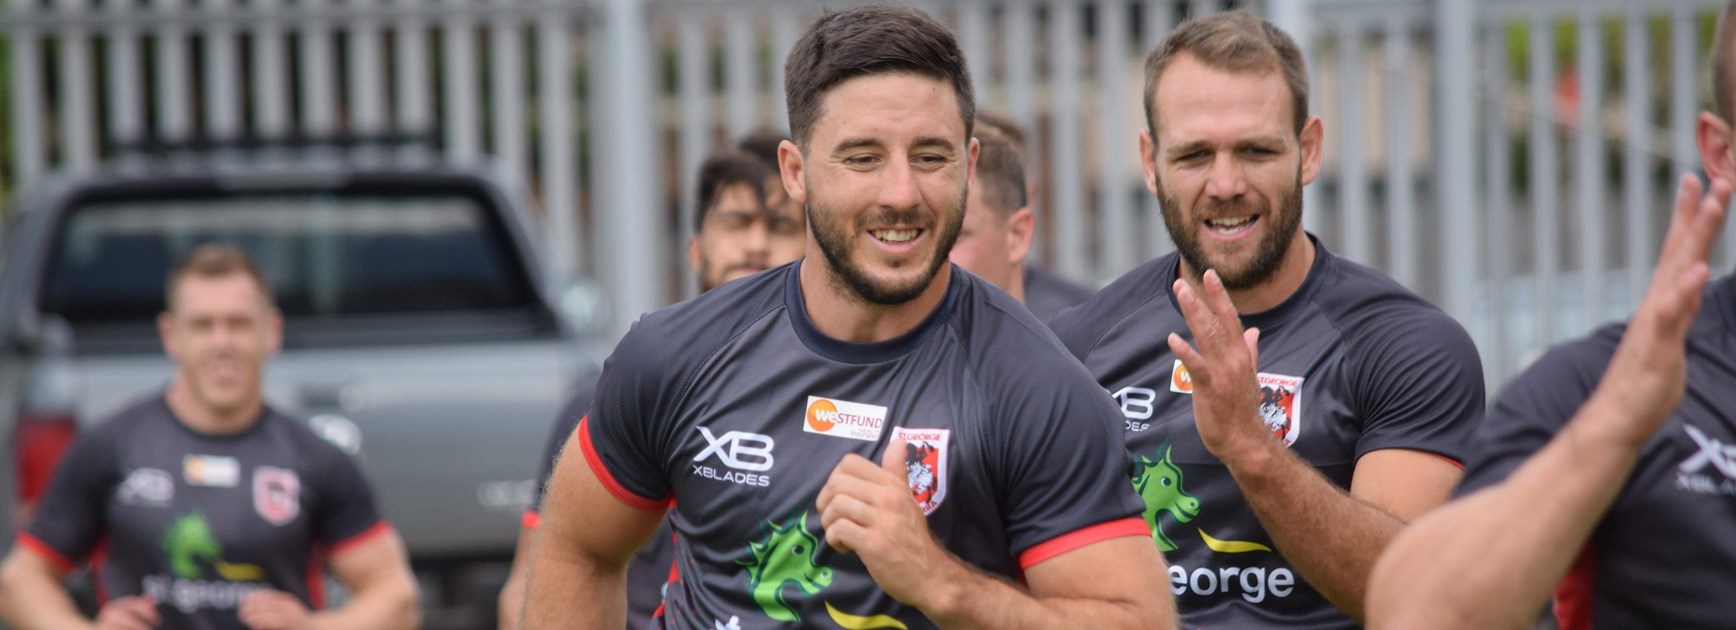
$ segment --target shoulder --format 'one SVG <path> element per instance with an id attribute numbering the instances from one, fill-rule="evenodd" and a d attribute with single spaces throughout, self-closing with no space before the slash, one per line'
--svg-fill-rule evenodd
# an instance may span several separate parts
<path id="1" fill-rule="evenodd" d="M 1062 312 L 1049 322 L 1049 326 L 1071 354 L 1082 360 L 1088 355 L 1102 336 L 1143 308 L 1155 302 L 1165 302 L 1169 299 L 1167 287 L 1174 278 L 1177 255 L 1172 253 L 1147 262 L 1120 277 L 1077 306 Z"/>
<path id="2" fill-rule="evenodd" d="M 158 393 L 138 400 L 113 413 L 79 436 L 77 442 L 110 450 L 122 450 L 125 445 L 136 442 L 135 436 L 156 433 L 168 428 L 167 423 L 175 423 L 162 394 Z"/>
<path id="3" fill-rule="evenodd" d="M 1626 323 L 1615 323 L 1603 327 L 1584 337 L 1558 345 L 1550 349 L 1501 389 L 1491 407 L 1492 415 L 1499 415 L 1500 410 L 1534 412 L 1541 411 L 1543 406 L 1560 407 L 1570 415 L 1592 392 L 1612 358 L 1626 327 Z M 1565 422 L 1566 416 L 1557 419 Z"/>
<path id="4" fill-rule="evenodd" d="M 1320 270 L 1327 275 L 1311 299 L 1340 332 L 1353 353 L 1387 357 L 1444 351 L 1472 361 L 1479 361 L 1474 342 L 1463 326 L 1442 310 L 1384 274 L 1350 260 L 1336 257 Z"/>
<path id="5" fill-rule="evenodd" d="M 666 361 L 708 354 L 766 315 L 784 309 L 785 284 L 798 267 L 791 263 L 753 276 L 724 284 L 690 300 L 645 314 L 630 329 L 620 342 L 610 360 L 625 360 L 644 365 L 658 365 Z"/>
<path id="6" fill-rule="evenodd" d="M 265 424 L 258 433 L 275 442 L 280 442 L 293 450 L 297 459 L 314 472 L 324 472 L 336 466 L 354 465 L 351 456 L 331 441 L 315 432 L 306 419 L 285 414 L 268 405 L 260 421 Z"/>
<path id="7" fill-rule="evenodd" d="M 1052 331 L 1011 296 L 992 288 L 988 282 L 967 273 L 955 275 L 969 284 L 954 319 L 954 330 L 966 347 L 972 369 L 977 372 L 982 386 L 998 393 L 1018 393 L 1041 389 L 1053 389 L 1071 382 L 1096 388 L 1095 382 Z"/>

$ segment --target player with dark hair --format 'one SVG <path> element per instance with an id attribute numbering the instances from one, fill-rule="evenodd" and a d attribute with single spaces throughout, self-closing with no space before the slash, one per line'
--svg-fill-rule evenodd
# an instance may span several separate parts
<path id="1" fill-rule="evenodd" d="M 949 264 L 978 150 L 970 135 L 974 108 L 969 73 L 952 33 L 915 9 L 868 5 L 825 15 L 798 40 L 785 67 L 793 141 L 780 146 L 784 187 L 808 212 L 810 257 L 642 317 L 608 359 L 590 413 L 580 426 L 554 474 L 533 559 L 526 616 L 527 627 L 615 627 L 621 624 L 625 565 L 666 512 L 675 528 L 677 564 L 661 610 L 662 627 L 718 629 L 794 624 L 856 628 L 1160 628 L 1174 623 L 1159 556 L 1139 518 L 1112 404 L 1039 322 L 1006 294 Z"/>

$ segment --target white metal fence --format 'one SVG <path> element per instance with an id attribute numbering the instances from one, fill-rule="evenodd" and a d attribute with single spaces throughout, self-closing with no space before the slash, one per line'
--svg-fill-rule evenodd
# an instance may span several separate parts
<path id="1" fill-rule="evenodd" d="M 1696 166 L 1692 119 L 1705 99 L 1703 60 L 1715 0 L 1273 0 L 929 0 L 916 3 L 954 27 L 972 63 L 982 108 L 1003 112 L 1026 127 L 1040 184 L 1041 258 L 1069 277 L 1099 283 L 1171 248 L 1154 200 L 1143 191 L 1134 146 L 1141 121 L 1141 59 L 1178 18 L 1239 6 L 1263 12 L 1298 37 L 1309 55 L 1314 105 L 1328 129 L 1326 170 L 1306 194 L 1305 222 L 1334 250 L 1385 270 L 1443 306 L 1473 330 L 1493 380 L 1502 379 L 1540 347 L 1626 313 L 1650 270 L 1674 174 Z M 557 270 L 595 275 L 609 288 L 620 328 L 642 312 L 691 293 L 691 280 L 676 255 L 689 232 L 695 167 L 710 149 L 759 126 L 784 127 L 783 56 L 820 7 L 793 0 L 13 0 L 3 15 L 9 143 L 0 159 L 0 187 L 25 192 L 52 171 L 96 168 L 113 142 L 127 139 L 439 132 L 450 158 L 496 160 L 522 176 L 545 208 L 548 239 Z"/>

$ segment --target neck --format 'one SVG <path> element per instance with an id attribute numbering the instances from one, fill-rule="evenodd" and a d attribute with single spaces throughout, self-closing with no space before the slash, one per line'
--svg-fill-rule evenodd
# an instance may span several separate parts
<path id="1" fill-rule="evenodd" d="M 1263 312 L 1276 307 L 1292 296 L 1304 283 L 1317 255 L 1316 249 L 1311 239 L 1304 233 L 1299 232 L 1291 242 L 1277 270 L 1267 279 L 1251 287 L 1229 291 L 1229 295 L 1239 314 L 1245 315 Z M 1183 278 L 1198 291 L 1203 290 L 1200 286 L 1201 272 L 1193 269 L 1184 258 L 1180 263 L 1180 270 Z"/>
<path id="2" fill-rule="evenodd" d="M 217 410 L 201 402 L 181 377 L 177 377 L 171 384 L 165 396 L 168 405 L 176 420 L 188 428 L 198 433 L 212 435 L 227 435 L 241 433 L 251 428 L 257 421 L 263 409 L 262 401 L 256 396 L 248 403 L 231 410 Z"/>
<path id="3" fill-rule="evenodd" d="M 834 339 L 854 343 L 867 343 L 889 340 L 912 330 L 937 307 L 945 295 L 951 279 L 951 263 L 944 264 L 921 294 L 916 298 L 902 304 L 884 305 L 867 302 L 838 278 L 822 256 L 809 256 L 800 262 L 799 279 L 808 318 L 819 332 Z"/>
<path id="4" fill-rule="evenodd" d="M 1007 283 L 1003 288 L 1011 296 L 1022 304 L 1026 304 L 1025 280 L 1026 270 L 1022 261 L 1019 265 L 1015 266 Z"/>

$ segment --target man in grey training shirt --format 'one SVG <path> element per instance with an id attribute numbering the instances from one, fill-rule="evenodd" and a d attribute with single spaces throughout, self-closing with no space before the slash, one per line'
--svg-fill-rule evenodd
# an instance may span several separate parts
<path id="1" fill-rule="evenodd" d="M 1006 294 L 946 262 L 958 231 L 977 148 L 971 138 L 974 102 L 969 75 L 953 35 L 919 11 L 870 5 L 822 16 L 796 44 L 785 67 L 793 142 L 782 145 L 784 187 L 809 213 L 809 257 L 643 317 L 609 358 L 589 415 L 581 425 L 554 474 L 530 574 L 526 627 L 617 627 L 623 619 L 624 565 L 667 511 L 676 532 L 676 576 L 668 587 L 661 622 L 667 628 L 754 628 L 785 624 L 863 628 L 1168 628 L 1174 623 L 1159 556 L 1140 520 L 1112 403 L 1041 324 Z"/>
<path id="2" fill-rule="evenodd" d="M 1188 627 L 1350 628 L 1359 620 L 1368 573 L 1381 550 L 1406 522 L 1443 502 L 1459 478 L 1465 440 L 1483 408 L 1483 379 L 1473 342 L 1452 319 L 1389 279 L 1332 253 L 1301 228 L 1302 190 L 1318 173 L 1323 127 L 1307 113 L 1306 67 L 1294 42 L 1269 22 L 1240 11 L 1213 15 L 1177 27 L 1151 54 L 1146 64 L 1147 129 L 1138 142 L 1146 176 L 1178 251 L 1142 265 L 1050 323 L 1054 331 L 1120 404 L 1147 526 L 1170 562 L 1168 585 Z M 1256 330 L 1244 344 L 1243 325 Z"/>

